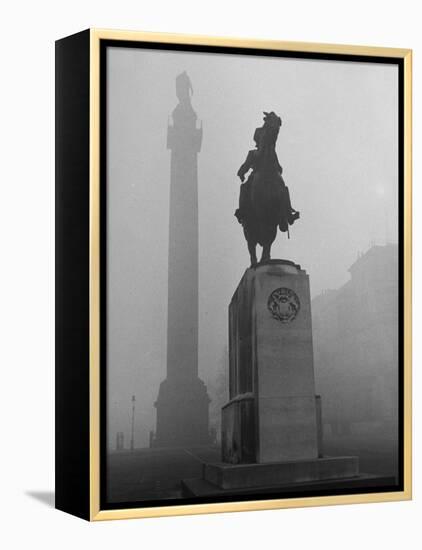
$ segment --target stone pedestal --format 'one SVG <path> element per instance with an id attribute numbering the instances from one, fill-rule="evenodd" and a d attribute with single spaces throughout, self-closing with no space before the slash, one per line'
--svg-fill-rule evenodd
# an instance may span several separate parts
<path id="1" fill-rule="evenodd" d="M 204 479 L 224 489 L 239 489 L 247 487 L 253 488 L 285 485 L 291 483 L 298 483 L 324 481 L 335 479 L 356 477 L 359 473 L 357 457 L 324 457 L 326 458 L 309 459 L 263 464 L 251 464 L 233 465 L 225 463 L 221 464 L 206 464 L 204 468 Z"/>
<path id="2" fill-rule="evenodd" d="M 305 271 L 292 262 L 276 260 L 247 270 L 242 278 L 229 306 L 230 390 L 230 402 L 222 409 L 222 460 L 233 464 L 246 463 L 268 463 L 287 460 L 318 458 L 322 453 L 319 434 L 320 424 L 315 392 L 309 278 Z"/>
<path id="3" fill-rule="evenodd" d="M 185 480 L 183 486 L 188 494 L 215 494 L 219 491 L 263 489 L 309 484 L 322 487 L 326 484 L 363 482 L 363 477 L 359 475 L 358 457 L 324 457 L 322 446 L 321 400 L 315 393 L 310 291 L 308 275 L 300 266 L 285 260 L 273 260 L 246 271 L 235 292 L 229 307 L 229 402 L 222 408 L 222 462 L 204 465 L 203 480 Z"/>

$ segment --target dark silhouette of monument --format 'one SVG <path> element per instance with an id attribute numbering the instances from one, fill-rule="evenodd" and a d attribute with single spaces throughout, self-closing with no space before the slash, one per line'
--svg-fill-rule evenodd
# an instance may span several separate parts
<path id="1" fill-rule="evenodd" d="M 392 483 L 393 479 L 359 473 L 359 458 L 355 456 L 325 456 L 323 447 L 321 401 L 315 390 L 313 339 L 309 275 L 300 266 L 290 260 L 270 260 L 270 250 L 278 229 L 285 231 L 300 215 L 291 206 L 288 190 L 281 176 L 281 168 L 274 149 L 282 119 L 273 113 L 265 113 L 264 126 L 256 130 L 254 138 L 258 149 L 249 153 L 238 174 L 242 181 L 248 171 L 253 170 L 247 182 L 242 185 L 239 208 L 235 214 L 243 226 L 251 258 L 251 267 L 246 270 L 235 291 L 229 306 L 229 402 L 222 407 L 222 450 L 221 461 L 203 464 L 203 478 L 182 480 L 185 496 L 205 496 L 235 492 L 251 493 L 270 489 L 283 491 L 302 490 L 305 485 L 322 488 L 359 487 Z M 258 243 L 263 247 L 262 261 L 257 263 L 255 250 Z"/>
<path id="2" fill-rule="evenodd" d="M 188 74 L 184 72 L 176 78 L 176 94 L 179 102 L 172 114 L 173 124 L 168 125 L 167 147 L 171 152 L 170 216 L 169 235 L 167 356 L 167 378 L 161 383 L 157 400 L 155 404 L 157 411 L 157 422 L 156 433 L 151 444 L 156 447 L 166 447 L 185 446 L 205 444 L 209 442 L 208 412 L 209 400 L 205 385 L 198 375 L 198 188 L 197 157 L 201 147 L 202 137 L 202 127 L 197 128 L 197 116 L 191 105 L 192 86 Z"/>
<path id="3" fill-rule="evenodd" d="M 257 265 L 256 247 L 258 243 L 263 247 L 261 261 L 266 261 L 270 259 L 271 247 L 276 237 L 278 228 L 283 232 L 289 233 L 289 228 L 300 215 L 291 205 L 289 190 L 282 177 L 282 168 L 279 162 L 275 148 L 282 121 L 274 112 L 264 112 L 264 125 L 255 130 L 254 137 L 256 149 L 249 151 L 246 159 L 240 168 L 237 174 L 243 183 L 247 173 L 252 170 L 246 182 L 241 184 L 239 207 L 234 214 L 243 226 L 245 237 L 247 241 L 252 266 Z"/>

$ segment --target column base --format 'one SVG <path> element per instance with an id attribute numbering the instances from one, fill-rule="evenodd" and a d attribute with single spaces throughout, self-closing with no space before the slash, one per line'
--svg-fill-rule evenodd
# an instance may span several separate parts
<path id="1" fill-rule="evenodd" d="M 197 378 L 177 380 L 167 379 L 161 383 L 157 400 L 155 404 L 157 411 L 157 428 L 155 436 L 151 438 L 150 446 L 155 448 L 160 447 L 178 448 L 210 444 L 211 440 L 209 432 L 209 404 L 210 400 L 204 382 Z"/>

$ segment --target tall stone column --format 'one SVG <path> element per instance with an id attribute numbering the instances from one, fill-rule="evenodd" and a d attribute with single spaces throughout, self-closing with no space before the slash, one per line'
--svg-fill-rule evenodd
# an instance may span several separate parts
<path id="1" fill-rule="evenodd" d="M 198 377 L 198 174 L 197 167 L 202 138 L 202 128 L 197 128 L 197 116 L 191 105 L 192 87 L 187 73 L 183 73 L 176 78 L 176 94 L 179 102 L 172 114 L 172 123 L 168 126 L 167 147 L 171 151 L 170 182 L 169 257 L 168 268 L 168 316 L 167 339 L 167 377 L 161 384 L 156 404 L 157 412 L 157 427 L 153 446 L 168 447 L 194 445 L 208 443 L 209 439 L 208 427 L 208 411 L 209 399 L 205 385 Z"/>

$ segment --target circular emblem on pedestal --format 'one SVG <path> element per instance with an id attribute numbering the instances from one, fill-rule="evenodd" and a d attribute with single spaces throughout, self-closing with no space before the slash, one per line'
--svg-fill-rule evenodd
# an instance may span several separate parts
<path id="1" fill-rule="evenodd" d="M 293 321 L 296 317 L 300 309 L 300 301 L 296 293 L 292 290 L 285 287 L 276 289 L 272 292 L 268 299 L 267 305 L 269 310 L 273 317 L 282 323 L 287 323 Z"/>

